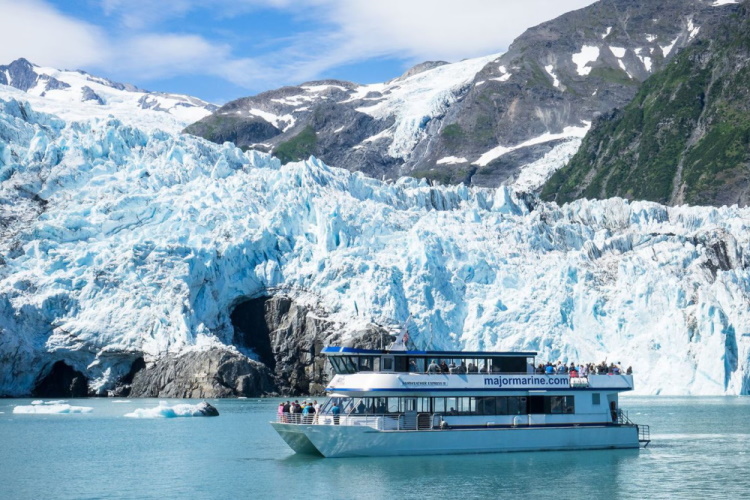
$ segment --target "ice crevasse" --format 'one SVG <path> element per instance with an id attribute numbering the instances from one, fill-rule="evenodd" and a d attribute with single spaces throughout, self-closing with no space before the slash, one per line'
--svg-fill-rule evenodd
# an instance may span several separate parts
<path id="1" fill-rule="evenodd" d="M 72 123 L 32 110 L 26 102 L 0 101 L 0 395 L 28 395 L 42 367 L 60 359 L 88 375 L 92 390 L 105 393 L 128 369 L 135 354 L 151 358 L 232 342 L 233 331 L 229 315 L 237 302 L 281 284 L 315 291 L 325 308 L 344 325 L 373 320 L 382 324 L 408 322 L 413 343 L 423 349 L 535 350 L 539 360 L 583 362 L 615 361 L 635 369 L 637 392 L 647 394 L 745 394 L 749 392 L 750 298 L 750 210 L 742 208 L 676 207 L 617 199 L 576 202 L 559 207 L 516 194 L 506 187 L 490 190 L 457 186 L 437 187 L 407 177 L 391 184 L 325 165 L 317 159 L 283 165 L 271 156 L 189 136 L 127 126 L 114 119 Z"/>

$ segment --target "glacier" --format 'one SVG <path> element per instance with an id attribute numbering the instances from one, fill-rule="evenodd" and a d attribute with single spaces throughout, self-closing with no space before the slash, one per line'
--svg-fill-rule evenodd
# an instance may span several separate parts
<path id="1" fill-rule="evenodd" d="M 199 138 L 104 117 L 75 121 L 35 111 L 28 102 L 7 98 L 0 107 L 0 396 L 28 395 L 45 368 L 60 360 L 88 376 L 91 392 L 106 395 L 139 355 L 151 362 L 165 356 L 231 344 L 234 329 L 229 318 L 235 304 L 278 287 L 315 291 L 314 298 L 302 293 L 296 299 L 319 302 L 346 332 L 366 323 L 406 324 L 415 345 L 421 349 L 534 350 L 539 361 L 598 362 L 605 359 L 634 367 L 637 394 L 747 394 L 750 386 L 750 270 L 750 208 L 672 207 L 620 199 L 579 201 L 559 207 L 503 186 L 497 189 L 439 186 L 409 178 L 387 183 L 323 164 L 315 158 L 283 165 L 271 155 L 208 142 Z"/>

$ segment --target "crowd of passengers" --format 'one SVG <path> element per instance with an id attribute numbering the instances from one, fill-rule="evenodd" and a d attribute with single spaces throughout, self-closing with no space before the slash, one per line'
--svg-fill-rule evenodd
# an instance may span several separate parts
<path id="1" fill-rule="evenodd" d="M 540 364 L 536 367 L 535 372 L 541 374 L 568 374 L 572 377 L 586 377 L 590 374 L 594 374 L 603 375 L 607 374 L 612 375 L 617 375 L 621 374 L 632 375 L 633 371 L 630 365 L 625 371 L 621 367 L 619 363 L 613 363 L 607 364 L 605 361 L 599 364 L 590 363 L 576 365 L 576 363 L 571 362 L 569 366 L 559 361 L 556 365 L 550 362 Z"/>
<path id="2" fill-rule="evenodd" d="M 293 402 L 288 401 L 280 403 L 277 411 L 279 421 L 287 423 L 312 423 L 316 420 L 316 416 L 320 413 L 321 406 L 316 400 L 312 401 L 303 401 L 301 404 L 297 399 Z"/>
<path id="3" fill-rule="evenodd" d="M 590 374 L 605 374 L 616 375 L 623 374 L 631 375 L 633 371 L 630 366 L 625 370 L 622 369 L 619 363 L 613 363 L 607 364 L 606 361 L 599 364 L 590 363 L 577 365 L 576 363 L 571 362 L 569 366 L 559 361 L 556 365 L 550 362 L 544 363 L 540 363 L 537 367 L 529 366 L 528 372 L 533 372 L 541 374 L 568 374 L 572 377 L 586 377 Z M 441 373 L 459 374 L 462 373 L 488 373 L 496 371 L 494 368 L 486 365 L 479 367 L 472 362 L 467 365 L 463 361 L 458 365 L 452 361 L 449 365 L 444 359 L 439 363 L 432 359 L 425 372 L 434 374 Z"/>

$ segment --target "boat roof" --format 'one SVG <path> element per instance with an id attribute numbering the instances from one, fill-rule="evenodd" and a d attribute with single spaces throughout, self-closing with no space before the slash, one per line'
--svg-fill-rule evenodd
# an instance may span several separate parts
<path id="1" fill-rule="evenodd" d="M 504 357 L 535 357 L 537 352 L 528 351 L 522 352 L 498 351 L 493 352 L 485 351 L 427 351 L 411 350 L 361 349 L 357 348 L 328 346 L 323 348 L 321 352 L 323 354 L 335 356 L 348 355 L 384 355 L 382 354 L 401 356 L 433 356 L 437 358 L 481 358 Z"/>

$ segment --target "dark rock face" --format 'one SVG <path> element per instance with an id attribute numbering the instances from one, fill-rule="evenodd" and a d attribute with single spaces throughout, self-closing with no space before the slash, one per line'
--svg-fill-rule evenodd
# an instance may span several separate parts
<path id="1" fill-rule="evenodd" d="M 130 397 L 172 397 L 181 398 L 234 397 L 241 396 L 252 397 L 273 394 L 275 390 L 271 373 L 266 366 L 243 355 L 226 349 L 212 349 L 205 351 L 196 351 L 177 356 L 164 357 L 136 373 L 133 380 L 130 392 Z"/>
<path id="2" fill-rule="evenodd" d="M 275 296 L 250 299 L 237 305 L 231 315 L 235 329 L 234 342 L 240 350 L 254 351 L 267 366 L 272 367 L 278 391 L 284 395 L 323 394 L 330 375 L 325 356 L 320 354 L 323 347 L 330 345 L 344 345 L 341 341 L 346 327 L 328 320 L 324 311 L 308 306 L 300 306 L 287 296 Z M 372 325 L 363 331 L 349 332 L 347 346 L 365 348 L 380 348 L 387 345 L 393 339 L 384 328 Z"/>
<path id="3" fill-rule="evenodd" d="M 82 95 L 81 100 L 85 102 L 86 101 L 92 101 L 98 104 L 103 105 L 105 104 L 104 100 L 92 89 L 85 85 L 82 89 Z"/>
<path id="4" fill-rule="evenodd" d="M 54 364 L 49 372 L 38 381 L 32 393 L 33 397 L 52 398 L 77 397 L 84 397 L 88 396 L 88 379 L 82 374 L 62 361 L 59 361 Z"/>
<path id="5" fill-rule="evenodd" d="M 710 0 L 604 0 L 527 30 L 510 46 L 509 51 L 477 72 L 472 82 L 454 92 L 454 101 L 440 116 L 425 116 L 412 150 L 397 158 L 388 153 L 393 140 L 389 134 L 396 121 L 395 114 L 378 120 L 358 110 L 378 103 L 410 76 L 423 75 L 445 63 L 426 61 L 386 84 L 382 91 L 373 91 L 363 96 L 361 87 L 350 82 L 328 80 L 281 88 L 227 103 L 210 116 L 188 127 L 186 131 L 216 142 L 233 141 L 236 145 L 275 152 L 284 161 L 306 159 L 311 153 L 332 166 L 361 171 L 376 178 L 412 175 L 449 183 L 463 183 L 492 187 L 516 178 L 520 167 L 541 158 L 552 149 L 567 126 L 580 127 L 613 108 L 627 105 L 643 81 L 660 69 L 681 49 L 691 44 L 697 31 L 731 14 L 731 6 L 713 7 Z M 485 165 L 474 163 L 485 153 L 499 145 L 517 148 L 511 153 Z M 316 140 L 304 148 L 294 147 L 312 133 Z M 445 157 L 466 158 L 465 162 L 436 163 Z"/>
<path id="6" fill-rule="evenodd" d="M 669 205 L 749 205 L 750 201 L 750 108 L 747 98 L 747 83 L 750 76 L 750 14 L 745 4 L 721 7 L 736 13 L 703 27 L 695 42 L 681 53 L 663 70 L 649 79 L 630 103 L 622 109 L 602 116 L 586 137 L 580 149 L 567 166 L 556 173 L 543 188 L 543 198 L 561 203 L 580 198 L 604 198 L 616 196 L 653 201 Z"/>

